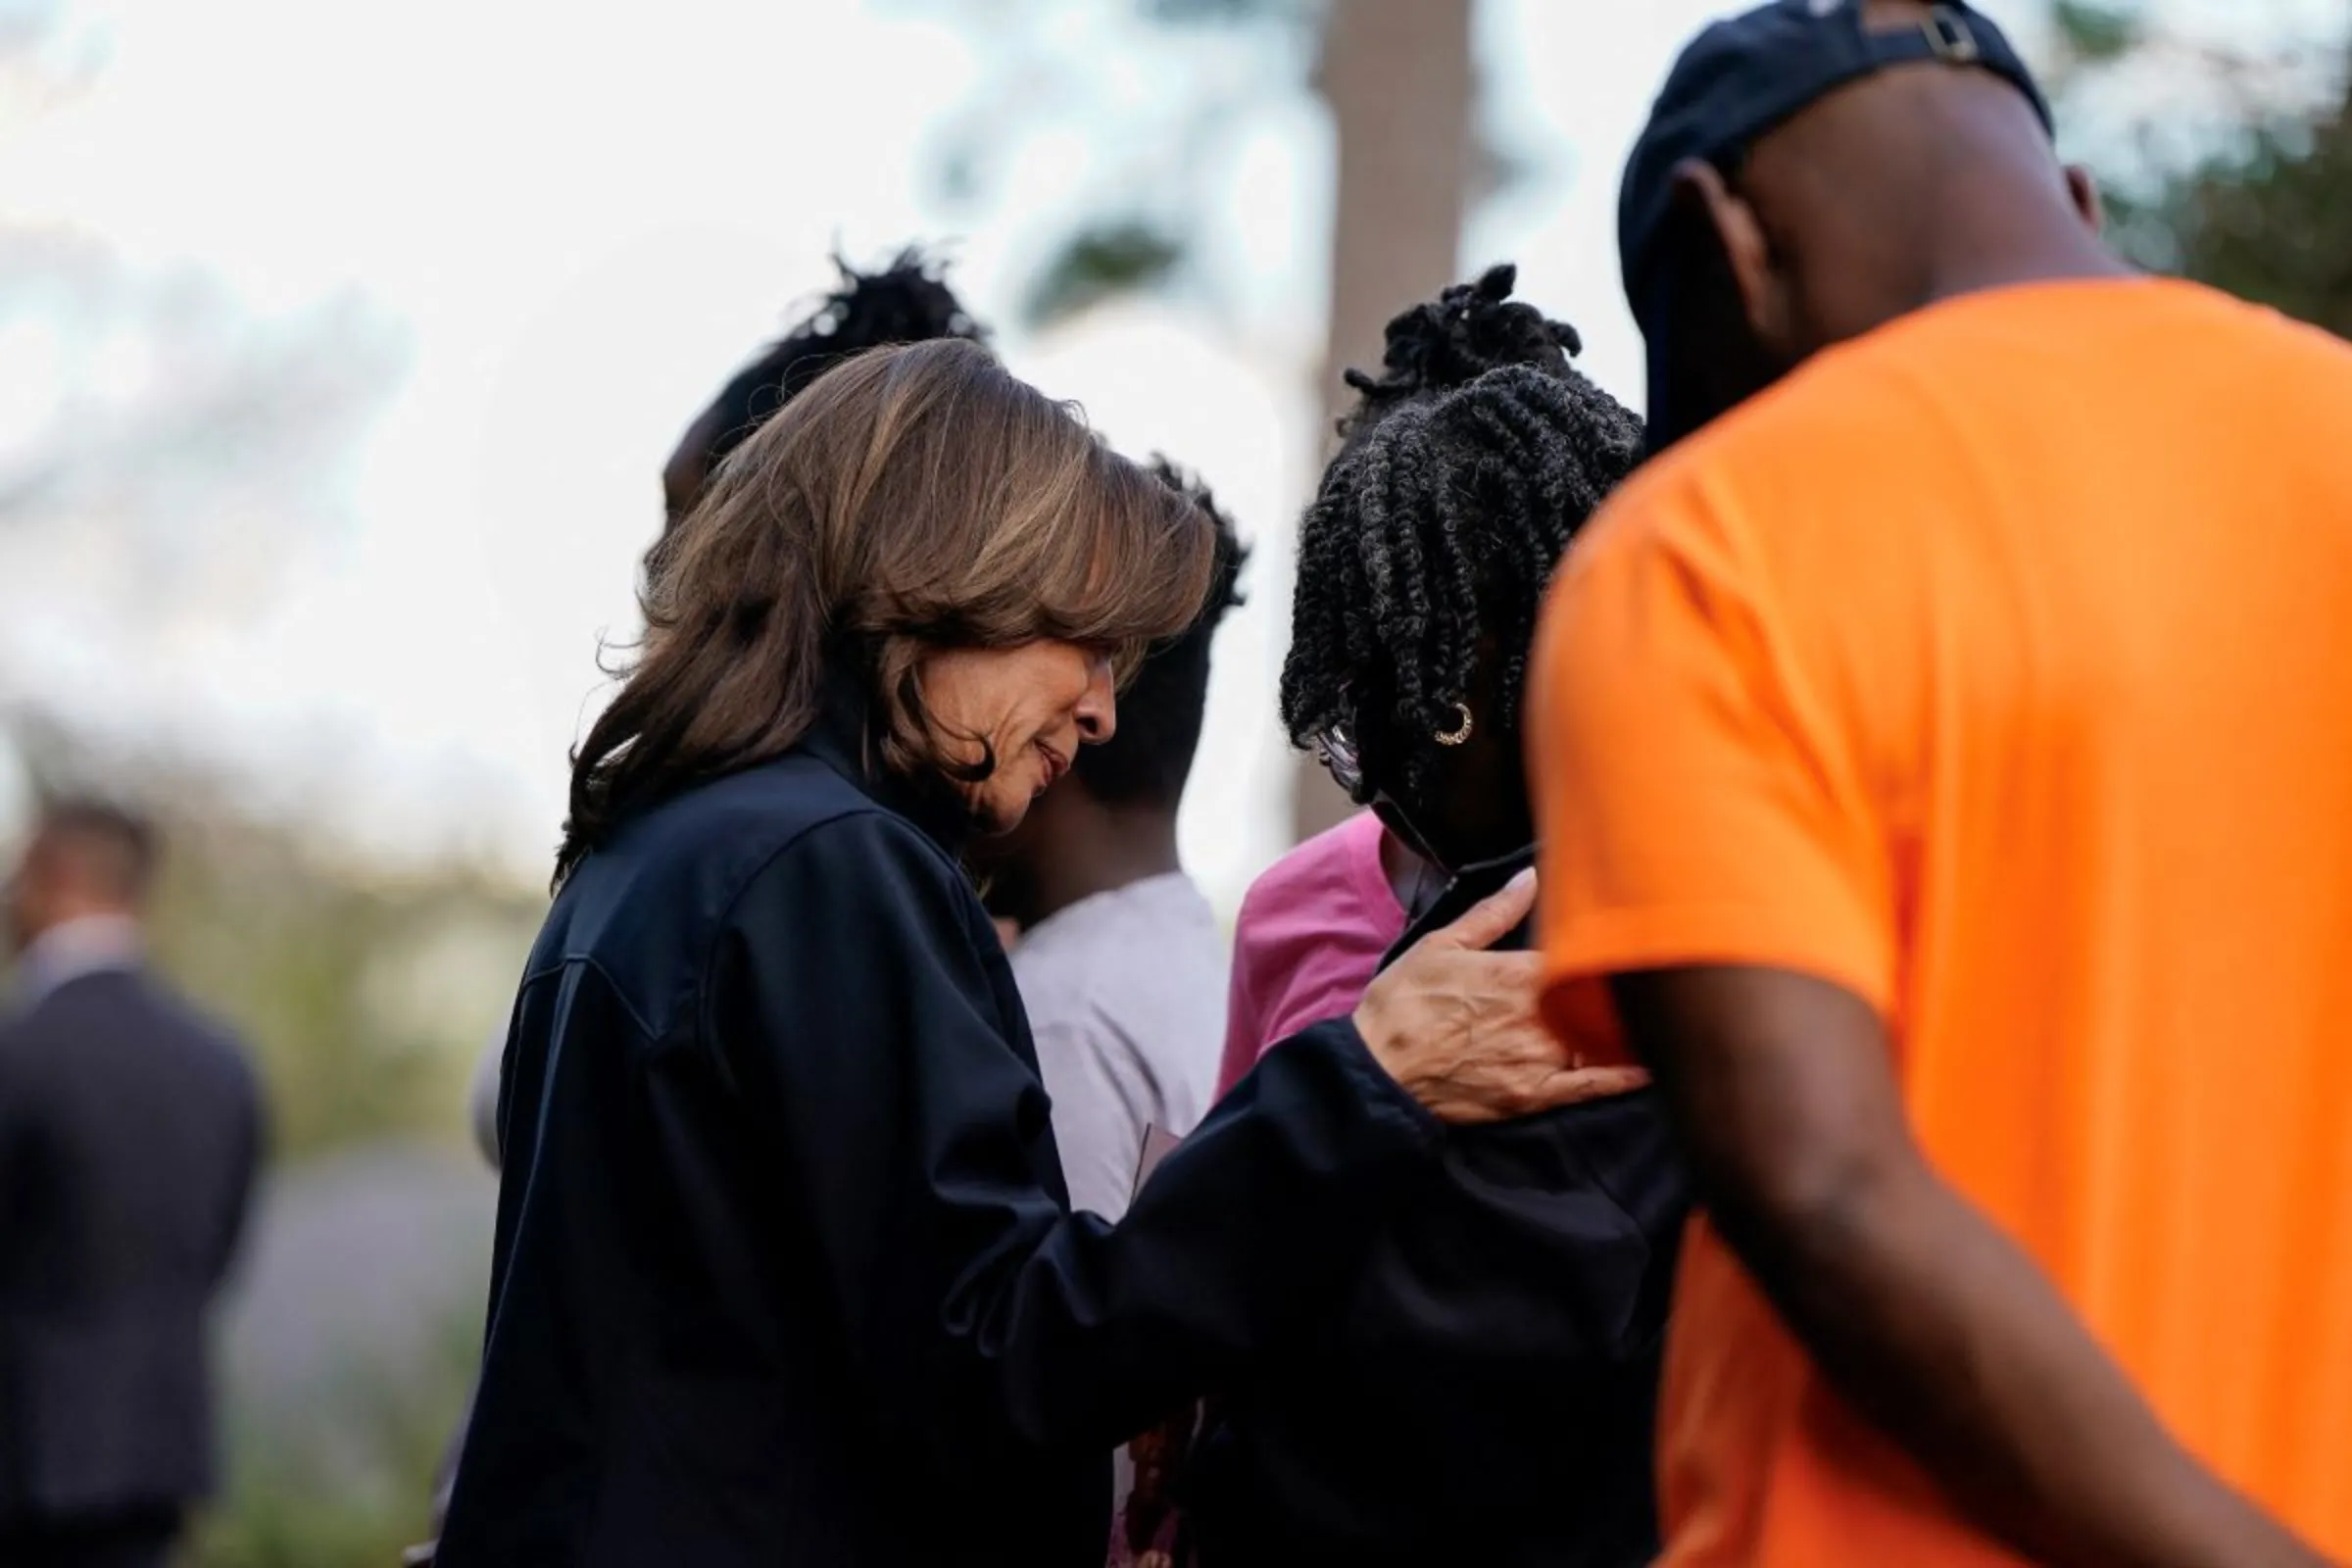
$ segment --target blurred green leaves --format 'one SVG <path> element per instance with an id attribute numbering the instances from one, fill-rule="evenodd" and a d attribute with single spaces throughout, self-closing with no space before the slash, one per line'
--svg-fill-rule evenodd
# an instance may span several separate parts
<path id="1" fill-rule="evenodd" d="M 2277 27 L 2200 35 L 2168 27 L 2144 4 L 2053 0 L 2063 54 L 2057 76 L 2070 103 L 2094 84 L 2132 83 L 2138 107 L 2129 121 L 2138 163 L 2104 169 L 2110 233 L 2122 251 L 2143 266 L 2204 282 L 2352 337 L 2352 122 L 2347 116 L 2346 39 L 2302 39 Z M 2218 123 L 2205 126 L 2185 105 L 2219 105 Z M 2183 119 L 2199 132 L 2183 143 Z"/>
<path id="2" fill-rule="evenodd" d="M 2144 32 L 2140 15 L 2131 7 L 2086 0 L 2053 0 L 2052 19 L 2062 44 L 2070 57 L 2070 65 L 2093 67 L 2113 62 L 2129 54 L 2139 42 Z"/>
<path id="3" fill-rule="evenodd" d="M 479 1314 L 470 1311 L 437 1325 L 430 1364 L 396 1379 L 366 1365 L 347 1368 L 336 1416 L 347 1425 L 338 1446 L 359 1446 L 374 1458 L 374 1467 L 359 1482 L 318 1459 L 319 1449 L 245 1424 L 231 1427 L 231 1467 L 224 1497 L 199 1521 L 188 1568 L 394 1568 L 403 1550 L 430 1536 L 430 1487 L 471 1393 L 480 1345 Z"/>
<path id="4" fill-rule="evenodd" d="M 1327 0 L 1128 0 L 1081 8 L 1052 0 L 931 0 L 967 21 L 987 62 L 967 99 L 938 115 L 929 164 L 935 196 L 978 219 L 1004 196 L 1013 172 L 1038 152 L 1055 161 L 1058 195 L 1019 288 L 1019 317 L 1031 329 L 1053 326 L 1118 296 L 1207 280 L 1200 264 L 1221 220 L 1219 179 L 1255 117 L 1302 89 Z"/>
<path id="5" fill-rule="evenodd" d="M 173 849 L 153 915 L 152 938 L 158 962 L 203 1004 L 234 1024 L 254 1050 L 270 1093 L 274 1152 L 289 1159 L 387 1137 L 410 1135 L 445 1140 L 462 1132 L 465 1071 L 500 1025 L 540 913 L 536 901 L 453 867 L 387 877 L 332 865 L 297 840 L 267 825 L 215 816 L 169 823 Z"/>
<path id="6" fill-rule="evenodd" d="M 2174 249 L 2173 264 L 2181 273 L 2274 308 L 2346 337 L 2352 337 L 2352 130 L 2340 106 L 2319 117 L 2257 128 L 2244 147 L 2230 150 L 2169 181 L 2156 212 Z"/>
<path id="7" fill-rule="evenodd" d="M 1154 288 L 1165 282 L 1185 261 L 1186 242 L 1164 224 L 1145 218 L 1093 222 L 1071 234 L 1030 282 L 1020 310 L 1024 325 L 1034 330 L 1046 328 L 1116 296 Z"/>

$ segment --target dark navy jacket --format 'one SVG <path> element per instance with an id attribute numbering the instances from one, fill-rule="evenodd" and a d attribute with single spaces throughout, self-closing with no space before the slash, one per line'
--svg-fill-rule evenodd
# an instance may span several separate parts
<path id="1" fill-rule="evenodd" d="M 1387 1190 L 1426 1164 L 1437 1125 L 1398 1091 L 1343 1022 L 1291 1041 L 1166 1162 L 1118 1229 L 1069 1210 L 1026 1022 L 1000 943 L 949 850 L 949 825 L 897 791 L 865 782 L 857 713 L 844 704 L 818 734 L 782 760 L 693 790 L 633 821 L 576 870 L 549 916 L 516 1000 L 501 1100 L 503 1173 L 483 1377 L 440 1548 L 442 1568 L 976 1564 L 1098 1568 L 1107 1537 L 1107 1450 L 1316 1318 L 1367 1241 Z"/>
<path id="2" fill-rule="evenodd" d="M 1663 1331 L 1688 1196 L 1655 1094 L 1642 1091 L 1494 1127 L 1447 1130 L 1438 1160 L 1416 1168 L 1394 1196 L 1366 1258 L 1310 1340 L 1278 1349 L 1217 1398 L 1193 1470 L 1191 1511 L 1203 1568 L 1459 1563 L 1488 1568 L 1635 1568 L 1657 1555 L 1652 1438 Z M 1465 873 L 1390 954 L 1451 921 L 1532 860 L 1531 853 Z M 1524 929 L 1499 947 L 1525 947 Z"/>
<path id="3" fill-rule="evenodd" d="M 61 1520 L 105 1521 L 176 1507 L 208 1494 L 214 1481 L 214 1411 L 207 1343 L 211 1308 L 240 1244 L 264 1141 L 264 1109 L 257 1082 L 239 1044 L 139 970 L 111 968 L 66 980 L 24 1014 L 0 1020 L 0 1534 Z"/>

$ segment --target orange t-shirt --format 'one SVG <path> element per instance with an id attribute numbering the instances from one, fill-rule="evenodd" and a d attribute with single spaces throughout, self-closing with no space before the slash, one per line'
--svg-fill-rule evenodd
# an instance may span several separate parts
<path id="1" fill-rule="evenodd" d="M 1886 1022 L 1913 1133 L 1939 1173 L 2030 1252 L 2189 1448 L 2330 1553 L 2352 1557 L 2352 347 L 2202 289 L 2141 279 L 2042 284 L 1954 299 L 1836 350 L 1642 471 L 1571 553 L 1545 616 L 1532 710 L 1548 1013 L 1597 1055 L 1616 1048 L 1599 975 L 1681 963 L 1758 963 L 1829 978 L 1870 1002 Z M 1687 1237 L 1659 1425 L 1668 1564 L 1809 1568 L 2010 1562 L 1952 1514 L 1924 1476 L 1833 1394 L 1702 1217 Z"/>

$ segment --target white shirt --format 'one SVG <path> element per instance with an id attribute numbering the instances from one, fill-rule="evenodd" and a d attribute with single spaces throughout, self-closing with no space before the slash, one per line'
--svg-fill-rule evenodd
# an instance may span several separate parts
<path id="1" fill-rule="evenodd" d="M 1074 1206 L 1115 1221 L 1128 1207 L 1148 1127 L 1181 1136 L 1192 1131 L 1213 1099 L 1224 1028 L 1228 960 L 1224 940 L 1208 902 L 1183 873 L 1167 873 L 1077 902 L 1029 929 L 1012 952 L 1011 962 L 1034 1034 L 1044 1081 L 1053 1102 L 1053 1125 Z"/>
<path id="2" fill-rule="evenodd" d="M 503 1061 L 508 1035 L 503 1027 L 490 1042 L 477 1063 L 468 1085 L 468 1118 L 479 1152 L 494 1172 L 502 1168 L 497 1108 L 502 1085 Z"/>
<path id="3" fill-rule="evenodd" d="M 126 915 L 91 915 L 60 922 L 33 940 L 19 957 L 12 1004 L 15 1010 L 28 1012 L 57 989 L 87 974 L 139 967 L 143 947 L 137 922 Z"/>

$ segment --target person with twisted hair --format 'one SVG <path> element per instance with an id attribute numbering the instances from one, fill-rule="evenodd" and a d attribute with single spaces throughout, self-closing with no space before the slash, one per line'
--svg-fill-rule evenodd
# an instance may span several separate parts
<path id="1" fill-rule="evenodd" d="M 1510 287 L 1509 268 L 1495 268 L 1472 290 L 1448 290 L 1446 314 L 1417 316 L 1424 338 L 1391 346 L 1391 378 L 1359 381 L 1376 424 L 1361 420 L 1302 522 L 1292 646 L 1282 673 L 1281 710 L 1294 743 L 1317 750 L 1348 793 L 1440 872 L 1452 873 L 1524 848 L 1534 836 L 1519 749 L 1519 716 L 1529 650 L 1546 580 L 1575 530 L 1640 457 L 1641 421 L 1566 363 L 1580 344 L 1573 329 L 1500 298 Z M 1478 363 L 1483 343 L 1511 357 L 1466 384 L 1437 377 Z M 1480 318 L 1505 317 L 1509 331 Z"/>
<path id="2" fill-rule="evenodd" d="M 1295 848 L 1252 884 L 1238 919 L 1220 1095 L 1241 1079 L 1267 1048 L 1300 1026 L 1348 1011 L 1407 923 L 1412 906 L 1427 899 L 1444 880 L 1423 854 L 1367 810 Z M 1357 405 L 1338 422 L 1343 445 L 1334 468 L 1350 457 L 1390 415 L 1459 387 L 1494 369 L 1516 365 L 1561 375 L 1582 344 L 1573 328 L 1511 297 L 1517 270 L 1506 263 L 1397 315 L 1388 325 L 1382 374 L 1348 369 L 1345 379 L 1359 395 Z M 1360 569 L 1348 589 L 1331 578 L 1326 606 L 1361 587 Z M 1318 567 L 1302 555 L 1300 576 Z"/>
<path id="3" fill-rule="evenodd" d="M 1480 1563 L 1485 1568 L 1633 1568 L 1657 1548 L 1651 1451 L 1660 1346 L 1687 1189 L 1653 1095 L 1636 1072 L 1589 1069 L 1587 1093 L 1548 1112 L 1450 1139 L 1447 1159 L 1392 1197 L 1377 1245 L 1311 1335 L 1223 1389 L 1212 1402 L 1188 1479 L 1190 1533 L 1202 1568 L 1345 1561 L 1354 1564 Z M 1281 708 L 1287 728 L 1429 869 L 1393 953 L 1532 863 L 1532 811 L 1520 769 L 1520 722 L 1531 641 L 1547 581 L 1578 529 L 1642 455 L 1642 421 L 1572 367 L 1576 332 L 1511 297 L 1513 270 L 1502 266 L 1396 318 L 1382 376 L 1350 375 L 1362 399 L 1304 521 Z"/>

